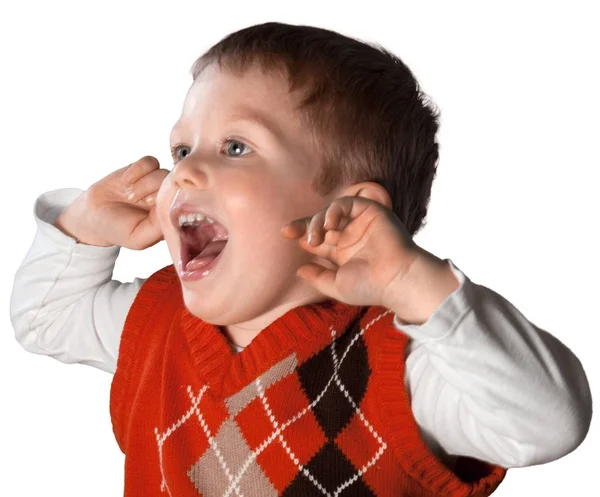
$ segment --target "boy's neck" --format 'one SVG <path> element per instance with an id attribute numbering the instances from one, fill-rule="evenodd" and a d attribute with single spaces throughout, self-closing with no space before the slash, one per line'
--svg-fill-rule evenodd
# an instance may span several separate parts
<path id="1" fill-rule="evenodd" d="M 222 325 L 218 327 L 222 334 L 231 345 L 240 348 L 245 348 L 260 334 L 261 330 L 265 328 L 291 310 L 299 307 L 323 303 L 331 300 L 328 296 L 315 294 L 306 296 L 295 300 L 285 302 L 274 308 L 261 317 L 261 322 L 257 318 L 250 323 L 243 323 L 242 328 L 238 325 Z M 256 326 L 256 329 L 252 329 L 251 326 Z"/>

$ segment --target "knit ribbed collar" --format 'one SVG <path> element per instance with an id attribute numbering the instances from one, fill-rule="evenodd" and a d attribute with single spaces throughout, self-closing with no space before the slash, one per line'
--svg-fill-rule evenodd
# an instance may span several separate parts
<path id="1" fill-rule="evenodd" d="M 202 381 L 210 384 L 209 393 L 216 398 L 225 398 L 235 393 L 258 377 L 295 350 L 299 351 L 301 356 L 308 357 L 331 343 L 333 339 L 332 330 L 337 338 L 347 331 L 352 323 L 360 317 L 367 308 L 343 303 L 332 298 L 323 302 L 308 304 L 290 309 L 266 327 L 240 352 L 234 352 L 221 327 L 206 322 L 191 314 L 185 306 L 181 310 L 180 320 L 182 331 L 188 343 L 195 368 Z"/>

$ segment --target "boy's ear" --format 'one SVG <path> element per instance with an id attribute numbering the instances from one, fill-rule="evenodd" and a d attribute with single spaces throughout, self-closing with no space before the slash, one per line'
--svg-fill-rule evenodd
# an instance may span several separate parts
<path id="1" fill-rule="evenodd" d="M 389 209 L 392 209 L 391 197 L 385 188 L 376 182 L 367 181 L 369 182 L 365 182 L 357 183 L 346 188 L 342 196 L 359 196 L 368 198 L 384 205 Z"/>

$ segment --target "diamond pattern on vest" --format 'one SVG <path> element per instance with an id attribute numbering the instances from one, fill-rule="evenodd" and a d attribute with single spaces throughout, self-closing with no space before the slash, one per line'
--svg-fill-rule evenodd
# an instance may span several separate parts
<path id="1" fill-rule="evenodd" d="M 355 412 L 355 406 L 359 405 L 364 395 L 371 372 L 369 368 L 367 350 L 361 336 L 358 332 L 358 322 L 354 327 L 333 343 L 334 348 L 327 347 L 301 365 L 298 370 L 302 386 L 311 401 L 317 399 L 322 391 L 326 391 L 313 409 L 316 416 L 327 437 L 333 439 L 349 421 Z M 340 363 L 339 351 L 347 351 L 347 355 L 335 375 L 336 363 Z M 354 400 L 354 405 L 347 399 L 348 394 Z M 329 382 L 335 383 L 328 386 Z"/>
<path id="2" fill-rule="evenodd" d="M 229 416 L 220 426 L 216 434 L 211 433 L 202 414 L 202 397 L 208 386 L 204 386 L 196 397 L 188 386 L 191 407 L 172 428 L 161 434 L 155 430 L 162 462 L 162 447 L 170 435 L 186 422 L 199 424 L 198 437 L 203 433 L 210 443 L 205 451 L 186 472 L 200 495 L 209 496 L 312 496 L 370 496 L 375 494 L 361 477 L 381 456 L 388 447 L 361 411 L 359 405 L 365 394 L 371 372 L 360 326 L 357 322 L 339 338 L 332 332 L 332 343 L 299 366 L 295 353 L 288 356 L 225 401 Z M 343 450 L 349 439 L 369 440 L 361 449 L 365 463 L 361 468 L 355 467 Z M 261 468 L 261 462 L 267 467 L 279 467 L 279 471 L 269 479 Z M 356 448 L 352 448 L 354 461 Z"/>

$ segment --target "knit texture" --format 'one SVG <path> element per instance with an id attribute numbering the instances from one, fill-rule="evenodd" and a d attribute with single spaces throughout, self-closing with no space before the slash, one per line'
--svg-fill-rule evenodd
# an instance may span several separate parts
<path id="1" fill-rule="evenodd" d="M 453 472 L 446 467 L 428 450 L 418 431 L 404 383 L 406 335 L 393 326 L 394 313 L 380 306 L 365 307 L 348 305 L 333 299 L 292 309 L 262 330 L 244 350 L 235 354 L 221 328 L 196 318 L 185 308 L 180 283 L 172 264 L 148 277 L 138 293 L 124 324 L 117 365 L 110 392 L 110 413 L 116 440 L 125 457 L 124 497 L 143 496 L 204 497 L 333 496 L 416 496 L 489 496 L 504 478 L 507 469 L 462 456 Z"/>

